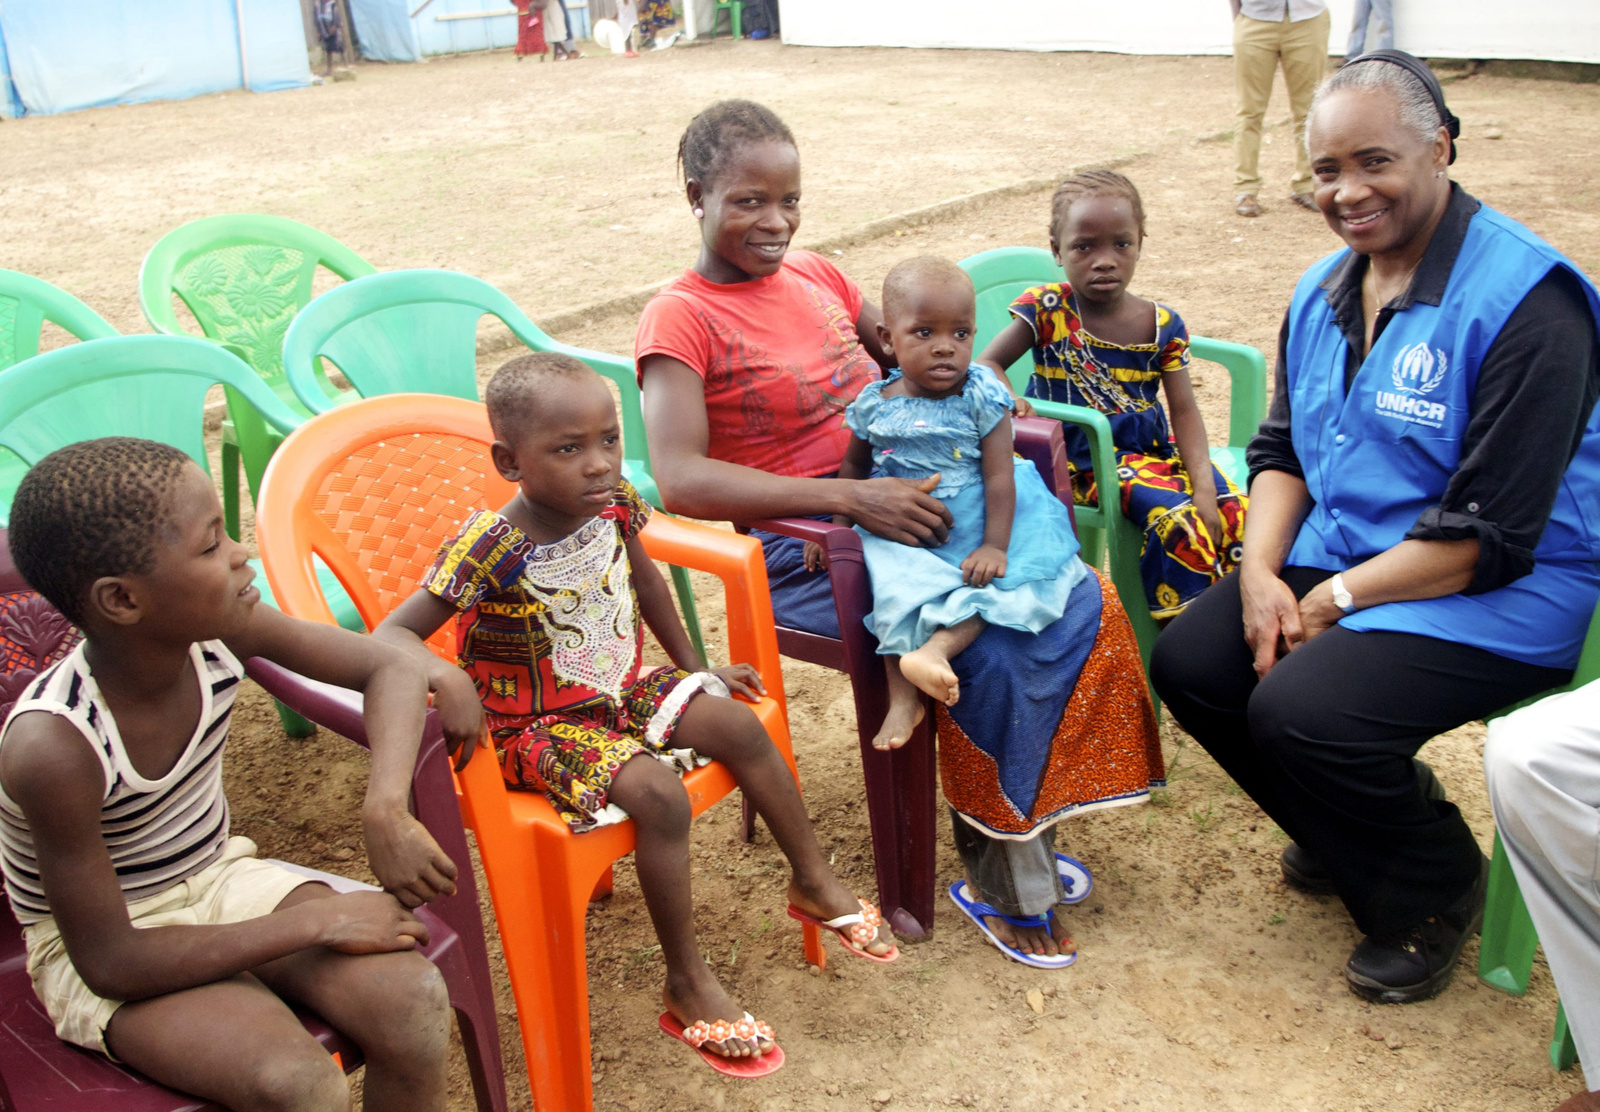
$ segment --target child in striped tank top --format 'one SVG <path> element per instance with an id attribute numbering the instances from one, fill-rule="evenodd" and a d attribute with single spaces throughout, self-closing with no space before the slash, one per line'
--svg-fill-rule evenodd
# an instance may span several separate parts
<path id="1" fill-rule="evenodd" d="M 344 630 L 289 618 L 260 602 L 244 547 L 224 534 L 221 505 L 208 477 L 180 450 L 142 439 L 110 438 L 76 444 L 47 455 L 24 478 L 12 506 L 9 543 L 22 576 L 85 633 L 76 649 L 28 685 L 0 731 L 0 856 L 7 896 L 24 931 L 33 986 L 62 1039 L 111 1056 L 160 1082 L 232 1108 L 349 1108 L 350 1092 L 341 1070 L 295 1018 L 289 1003 L 305 1004 L 359 1044 L 365 1055 L 368 1112 L 443 1109 L 449 1009 L 441 977 L 416 948 L 427 941 L 426 927 L 407 909 L 454 890 L 456 867 L 406 809 L 425 708 L 425 675 L 398 650 Z M 244 658 L 261 656 L 308 676 L 365 692 L 373 762 L 364 818 L 371 867 L 388 891 L 343 894 L 258 858 L 250 839 L 231 836 L 221 777 L 222 753 Z"/>

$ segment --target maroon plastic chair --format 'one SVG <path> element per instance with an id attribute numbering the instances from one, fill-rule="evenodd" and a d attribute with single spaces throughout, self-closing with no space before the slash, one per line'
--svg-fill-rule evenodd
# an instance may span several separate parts
<path id="1" fill-rule="evenodd" d="M 743 528 L 756 528 L 817 543 L 827 552 L 841 640 L 780 626 L 777 631 L 781 654 L 848 673 L 852 683 L 880 905 L 896 935 L 914 941 L 931 933 L 935 899 L 935 863 L 939 808 L 936 796 L 936 754 L 931 732 L 933 714 L 928 714 L 910 741 L 897 751 L 879 751 L 870 744 L 887 711 L 887 693 L 876 641 L 862 621 L 872 607 L 871 587 L 859 535 L 852 529 L 807 519 L 786 518 L 743 523 Z M 1014 421 L 1016 452 L 1036 465 L 1048 489 L 1072 511 L 1069 463 L 1060 422 L 1024 417 Z"/>
<path id="2" fill-rule="evenodd" d="M 0 1112 L 199 1112 L 220 1107 L 162 1086 L 102 1056 L 60 1041 L 32 989 L 21 931 L 7 901 L 0 897 Z M 479 1112 L 505 1112 L 507 1105 L 495 1005 L 475 885 L 440 728 L 431 712 L 413 780 L 414 811 L 460 868 L 457 893 L 418 911 L 432 935 L 424 954 L 440 969 L 458 1018 Z M 0 723 L 31 680 L 74 648 L 80 632 L 21 579 L 11 558 L 5 530 L 0 529 Z M 245 664 L 250 675 L 273 693 L 347 738 L 366 745 L 358 694 L 313 683 L 256 657 Z M 305 1027 L 350 1072 L 362 1063 L 360 1048 L 313 1014 L 296 1009 Z"/>

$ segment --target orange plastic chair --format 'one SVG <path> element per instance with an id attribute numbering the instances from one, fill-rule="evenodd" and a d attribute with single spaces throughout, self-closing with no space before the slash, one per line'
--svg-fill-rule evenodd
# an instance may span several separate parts
<path id="1" fill-rule="evenodd" d="M 493 437 L 482 403 L 422 393 L 370 398 L 313 418 L 291 434 L 275 455 L 264 477 L 256 527 L 261 559 L 279 607 L 298 618 L 335 622 L 318 585 L 314 556 L 327 563 L 371 629 L 415 589 L 438 549 L 473 511 L 506 503 L 516 489 L 495 472 L 488 449 Z M 479 753 L 456 780 L 464 818 L 475 834 L 490 889 L 517 1007 L 535 1106 L 551 1112 L 592 1109 L 589 1017 L 584 929 L 588 901 L 597 890 L 607 891 L 612 863 L 634 849 L 634 827 L 629 821 L 573 836 L 543 795 L 508 790 L 491 755 Z M 753 707 L 793 772 L 794 767 L 775 629 L 760 546 L 749 538 L 656 513 L 641 535 L 652 558 L 718 575 L 725 587 L 730 660 L 749 662 L 759 671 L 769 694 Z M 729 771 L 714 762 L 684 776 L 694 815 L 700 813 L 737 787 Z M 430 639 L 430 648 L 452 661 L 456 658 L 455 627 L 449 623 Z M 819 930 L 805 926 L 807 960 L 824 962 Z"/>

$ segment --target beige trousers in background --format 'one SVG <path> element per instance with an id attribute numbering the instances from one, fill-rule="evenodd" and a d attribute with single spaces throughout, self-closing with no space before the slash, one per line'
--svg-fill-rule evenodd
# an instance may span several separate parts
<path id="1" fill-rule="evenodd" d="M 1311 172 L 1304 142 L 1305 119 L 1314 91 L 1322 79 L 1329 54 L 1330 15 L 1326 10 L 1315 17 L 1297 22 L 1265 22 L 1238 15 L 1234 22 L 1234 63 L 1238 104 L 1234 138 L 1236 194 L 1257 194 L 1261 187 L 1258 164 L 1263 119 L 1269 102 L 1275 73 L 1281 59 L 1293 118 L 1296 167 L 1291 189 L 1298 194 L 1311 192 Z"/>

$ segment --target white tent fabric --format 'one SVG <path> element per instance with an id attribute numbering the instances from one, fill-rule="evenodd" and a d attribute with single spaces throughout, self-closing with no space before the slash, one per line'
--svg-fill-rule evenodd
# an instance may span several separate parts
<path id="1" fill-rule="evenodd" d="M 0 110 L 5 109 L 8 91 L 26 113 L 53 113 L 103 105 L 181 98 L 245 86 L 258 92 L 309 85 L 310 75 L 303 20 L 298 0 L 175 0 L 4 0 L 0 5 L 0 49 L 9 61 L 10 85 L 0 75 Z"/>
<path id="2" fill-rule="evenodd" d="M 1021 0 L 976 9 L 966 0 L 806 0 L 779 0 L 784 42 L 791 45 L 933 47 L 1051 51 L 1096 51 L 1145 54 L 1231 54 L 1231 18 L 1226 0 Z M 1430 58 L 1521 59 L 1600 63 L 1600 1 L 1588 0 L 1403 0 L 1395 4 L 1396 46 Z M 1331 0 L 1330 55 L 1343 55 L 1348 39 L 1354 0 Z"/>

